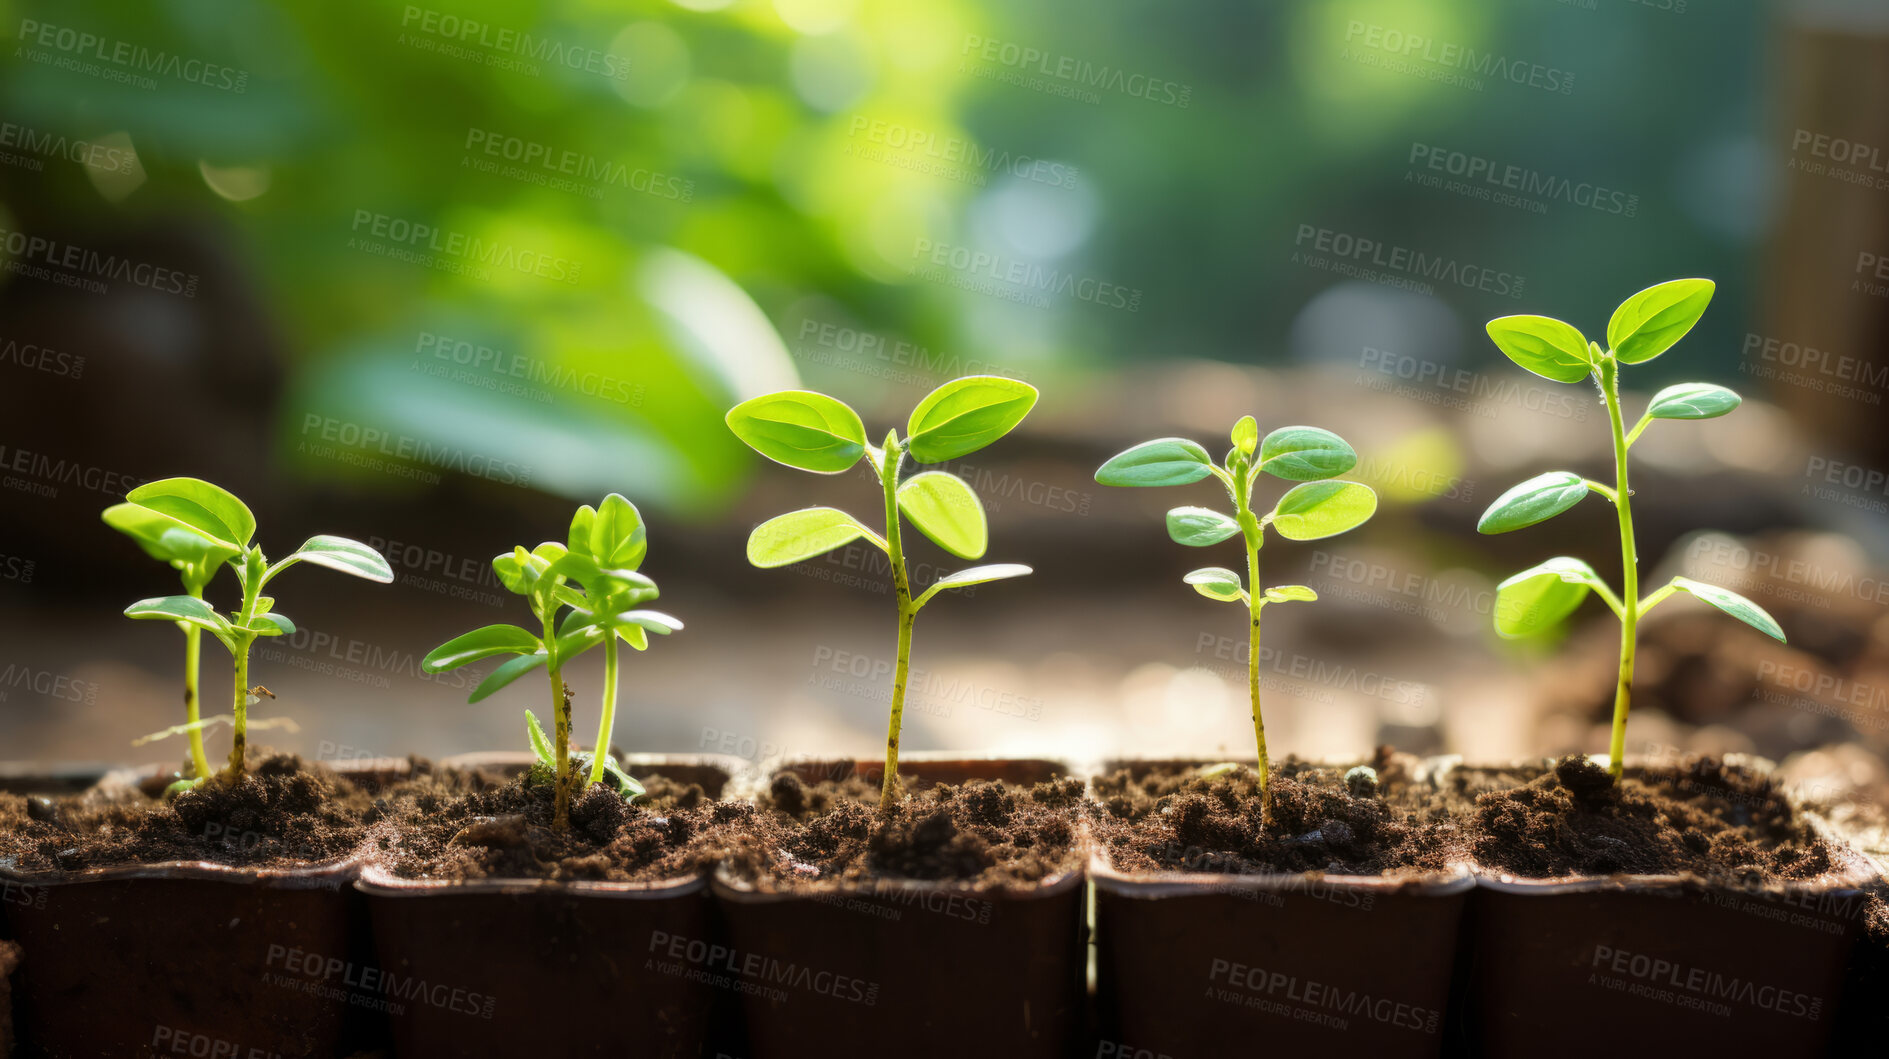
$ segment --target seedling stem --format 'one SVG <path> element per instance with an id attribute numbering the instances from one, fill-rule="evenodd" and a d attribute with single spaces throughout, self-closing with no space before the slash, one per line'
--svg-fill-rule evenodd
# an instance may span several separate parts
<path id="1" fill-rule="evenodd" d="M 1639 606 L 1637 555 L 1630 505 L 1628 474 L 1628 451 L 1630 442 L 1625 433 L 1619 399 L 1618 362 L 1614 356 L 1605 356 L 1599 364 L 1599 382 L 1608 410 L 1615 457 L 1616 482 L 1611 498 L 1617 511 L 1623 570 L 1622 590 L 1620 594 L 1621 648 L 1610 744 L 1610 773 L 1617 782 L 1623 774 L 1626 726 L 1630 708 Z"/>
<path id="2" fill-rule="evenodd" d="M 902 787 L 898 775 L 898 754 L 902 725 L 902 716 L 909 675 L 909 659 L 917 608 L 913 602 L 902 545 L 897 493 L 898 480 L 905 453 L 894 428 L 888 432 L 884 450 L 882 480 L 885 504 L 886 541 L 899 615 L 895 667 L 882 782 L 881 809 L 890 809 L 902 796 Z"/>

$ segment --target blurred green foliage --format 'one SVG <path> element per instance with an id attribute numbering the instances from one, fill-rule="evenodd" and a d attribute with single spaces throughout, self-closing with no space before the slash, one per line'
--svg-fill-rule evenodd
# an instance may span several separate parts
<path id="1" fill-rule="evenodd" d="M 1582 320 L 1662 275 L 1714 275 L 1730 308 L 1750 301 L 1745 261 L 1762 223 L 1755 83 L 1761 27 L 1755 10 L 1538 0 L 1498 7 L 1466 0 L 1205 1 L 1104 11 L 1068 0 L 1002 4 L 949 0 L 602 0 L 241 3 L 229 0 L 149 2 L 9 5 L 19 45 L 0 73 L 13 121 L 76 138 L 128 137 L 141 171 L 51 183 L 49 205 L 73 217 L 186 218 L 249 264 L 296 361 L 278 440 L 303 473 L 397 483 L 373 462 L 475 473 L 575 496 L 618 488 L 684 514 L 716 511 L 752 468 L 720 417 L 733 401 L 796 382 L 910 404 L 905 350 L 943 358 L 927 383 L 974 368 L 1031 378 L 1145 357 L 1195 355 L 1242 361 L 1348 356 L 1345 349 L 1292 348 L 1287 339 L 1306 306 L 1345 277 L 1295 261 L 1309 227 L 1525 278 L 1519 299 L 1447 281 L 1434 289 L 1460 327 L 1447 355 L 1489 365 L 1480 320 L 1547 302 Z M 1634 197 L 1631 214 L 1555 199 L 1540 213 L 1421 184 L 1428 160 L 1457 156 Z M 1445 79 L 1465 51 L 1572 81 L 1566 93 L 1483 75 L 1474 89 Z M 1691 357 L 1718 356 L 1747 323 L 1735 310 L 1711 322 Z M 156 55 L 184 61 L 128 81 L 115 75 Z"/>

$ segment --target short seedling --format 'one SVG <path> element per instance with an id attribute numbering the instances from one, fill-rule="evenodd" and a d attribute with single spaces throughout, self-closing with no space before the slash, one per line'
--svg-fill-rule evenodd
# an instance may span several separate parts
<path id="1" fill-rule="evenodd" d="M 987 521 L 982 505 L 968 483 L 947 471 L 927 470 L 899 480 L 906 455 L 919 464 L 937 464 L 964 457 L 1005 435 L 1021 421 L 1037 401 L 1038 391 L 1026 383 L 995 376 L 974 376 L 948 382 L 927 395 L 910 415 L 906 439 L 890 429 L 881 448 L 869 444 L 861 417 L 844 403 L 816 392 L 793 390 L 763 395 L 738 404 L 725 417 L 733 433 L 762 455 L 784 465 L 822 474 L 841 474 L 865 458 L 880 484 L 884 502 L 884 537 L 837 508 L 813 507 L 778 516 L 752 530 L 746 556 L 755 567 L 772 568 L 800 562 L 863 538 L 888 556 L 898 610 L 898 635 L 881 798 L 882 807 L 891 807 L 902 795 L 898 774 L 898 755 L 913 628 L 917 613 L 940 592 L 1028 574 L 1031 568 L 1016 563 L 976 566 L 943 576 L 914 598 L 899 531 L 901 513 L 928 538 L 953 555 L 970 561 L 983 557 L 987 547 Z"/>
<path id="2" fill-rule="evenodd" d="M 1111 458 L 1096 472 L 1095 479 L 1103 485 L 1138 487 L 1187 485 L 1212 475 L 1220 480 L 1235 509 L 1231 516 L 1210 508 L 1187 506 L 1171 509 L 1165 518 L 1169 534 L 1176 543 L 1196 547 L 1214 546 L 1238 534 L 1244 539 L 1247 563 L 1246 582 L 1235 570 L 1210 566 L 1187 573 L 1183 580 L 1209 599 L 1246 604 L 1249 616 L 1249 692 L 1257 752 L 1257 772 L 1265 814 L 1270 816 L 1269 758 L 1260 702 L 1261 612 L 1267 603 L 1317 600 L 1314 590 L 1300 585 L 1260 588 L 1259 554 L 1268 524 L 1287 539 L 1305 541 L 1332 536 L 1362 525 L 1377 510 L 1377 495 L 1361 483 L 1331 480 L 1355 467 L 1357 454 L 1344 440 L 1329 431 L 1307 426 L 1281 427 L 1260 440 L 1256 420 L 1246 415 L 1231 430 L 1232 446 L 1221 465 L 1215 465 L 1206 448 L 1181 438 L 1163 438 L 1141 443 Z M 1263 472 L 1298 484 L 1286 491 L 1268 514 L 1259 517 L 1252 508 L 1253 488 Z"/>
<path id="3" fill-rule="evenodd" d="M 530 779 L 555 783 L 554 827 L 568 828 L 569 808 L 579 768 L 587 770 L 587 783 L 605 782 L 628 800 L 643 794 L 643 786 L 625 772 L 610 754 L 618 685 L 618 640 L 640 651 L 648 647 L 647 633 L 667 634 L 682 628 L 682 622 L 665 613 L 640 608 L 660 595 L 654 580 L 637 571 L 647 552 L 647 532 L 639 512 L 625 497 L 612 493 L 596 507 L 581 506 L 571 521 L 567 543 L 545 542 L 529 552 L 521 546 L 492 559 L 493 569 L 506 589 L 526 597 L 541 626 L 540 634 L 509 624 L 490 625 L 460 636 L 430 651 L 421 664 L 429 674 L 450 670 L 492 656 L 513 655 L 478 684 L 468 700 L 476 703 L 542 665 L 548 673 L 556 739 L 548 739 L 535 714 L 526 710 L 528 736 L 539 762 Z M 572 706 L 562 671 L 569 662 L 601 644 L 604 649 L 604 680 L 598 738 L 590 755 L 571 754 Z"/>
<path id="4" fill-rule="evenodd" d="M 312 536 L 296 552 L 271 565 L 251 539 L 257 527 L 252 513 L 236 496 L 214 485 L 194 478 L 171 478 L 142 485 L 127 494 L 127 502 L 109 507 L 102 516 L 108 524 L 135 539 L 148 554 L 177 568 L 188 594 L 141 600 L 125 610 L 128 617 L 174 621 L 186 635 L 185 681 L 186 721 L 157 735 L 189 734 L 196 781 L 212 774 L 203 748 L 202 729 L 227 720 L 235 733 L 226 773 L 233 779 L 243 776 L 248 726 L 247 707 L 253 696 L 265 690 L 248 685 L 248 653 L 255 639 L 295 633 L 291 620 L 273 610 L 275 600 L 261 592 L 276 576 L 297 562 L 308 562 L 381 583 L 392 582 L 392 571 L 380 553 L 356 541 L 331 535 Z M 207 630 L 230 651 L 234 664 L 233 706 L 231 715 L 200 718 L 197 694 L 200 632 Z M 226 618 L 204 600 L 204 590 L 219 567 L 226 563 L 235 571 L 242 594 L 240 606 Z"/>
<path id="5" fill-rule="evenodd" d="M 1610 349 L 1603 350 L 1571 325 L 1556 319 L 1525 314 L 1490 320 L 1486 330 L 1499 348 L 1518 365 L 1553 382 L 1574 383 L 1592 377 L 1607 409 L 1613 443 L 1615 482 L 1611 487 L 1567 471 L 1551 471 L 1521 483 L 1499 497 L 1479 519 L 1478 531 L 1494 535 L 1537 524 L 1566 511 L 1591 491 L 1607 498 L 1616 508 L 1623 569 L 1623 591 L 1617 596 L 1586 561 L 1562 555 L 1512 576 L 1499 585 L 1493 621 L 1498 634 L 1510 638 L 1531 635 L 1555 625 L 1579 606 L 1591 588 L 1623 622 L 1610 749 L 1610 773 L 1617 781 L 1623 770 L 1626 726 L 1631 696 L 1637 623 L 1644 614 L 1676 592 L 1686 592 L 1783 642 L 1784 633 L 1769 613 L 1737 593 L 1680 576 L 1641 599 L 1628 479 L 1628 450 L 1655 419 L 1706 419 L 1725 415 L 1740 405 L 1740 396 L 1725 387 L 1704 383 L 1682 383 L 1659 390 L 1634 428 L 1626 431 L 1620 405 L 1619 374 L 1621 365 L 1648 362 L 1676 344 L 1701 318 L 1716 288 L 1710 279 L 1681 279 L 1654 285 L 1628 298 L 1614 312 L 1606 328 Z"/>

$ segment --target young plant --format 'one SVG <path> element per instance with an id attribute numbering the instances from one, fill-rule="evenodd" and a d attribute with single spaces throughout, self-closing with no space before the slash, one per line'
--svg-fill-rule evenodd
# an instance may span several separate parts
<path id="1" fill-rule="evenodd" d="M 640 651 L 648 647 L 647 633 L 667 634 L 682 628 L 682 623 L 670 615 L 640 607 L 660 595 L 654 581 L 637 570 L 647 553 L 647 530 L 635 505 L 613 492 L 596 507 L 581 506 L 571 520 L 567 543 L 545 542 L 528 552 L 521 545 L 491 561 L 503 586 L 525 597 L 542 630 L 538 633 L 510 624 L 491 625 L 466 633 L 434 649 L 422 661 L 424 671 L 435 674 L 498 655 L 514 655 L 491 673 L 473 690 L 468 701 L 477 702 L 541 666 L 547 671 L 556 736 L 549 740 L 533 712 L 526 710 L 528 736 L 540 764 L 532 770 L 534 779 L 550 779 L 555 785 L 554 827 L 568 828 L 569 807 L 579 767 L 586 769 L 588 784 L 608 781 L 627 800 L 642 795 L 643 787 L 620 768 L 609 752 L 617 700 L 619 640 Z M 562 671 L 569 662 L 600 644 L 604 649 L 604 681 L 598 738 L 590 755 L 571 755 L 572 704 Z"/>
<path id="2" fill-rule="evenodd" d="M 1317 600 L 1315 591 L 1299 584 L 1261 589 L 1259 559 L 1265 528 L 1270 525 L 1286 539 L 1305 541 L 1337 535 L 1365 523 L 1377 509 L 1377 495 L 1361 483 L 1331 480 L 1355 467 L 1357 453 L 1338 435 L 1312 426 L 1289 426 L 1276 429 L 1260 440 L 1255 418 L 1245 415 L 1231 430 L 1232 446 L 1221 465 L 1215 465 L 1206 448 L 1181 438 L 1163 438 L 1141 443 L 1109 459 L 1094 475 L 1099 484 L 1139 487 L 1187 485 L 1212 475 L 1220 480 L 1234 508 L 1233 516 L 1205 507 L 1184 506 L 1169 510 L 1165 520 L 1170 538 L 1191 547 L 1211 547 L 1239 534 L 1244 541 L 1247 564 L 1246 582 L 1232 569 L 1208 566 L 1188 573 L 1183 580 L 1207 598 L 1246 605 L 1249 618 L 1249 690 L 1257 753 L 1257 772 L 1265 813 L 1270 816 L 1269 757 L 1262 714 L 1259 677 L 1262 609 L 1269 603 Z M 1257 515 L 1252 506 L 1252 490 L 1262 473 L 1299 483 L 1286 491 L 1267 515 Z"/>
<path id="3" fill-rule="evenodd" d="M 1658 391 L 1633 429 L 1625 430 L 1619 395 L 1620 366 L 1647 362 L 1669 349 L 1698 322 L 1715 291 L 1712 280 L 1682 279 L 1658 284 L 1631 296 L 1616 309 L 1607 326 L 1608 349 L 1603 350 L 1570 324 L 1543 316 L 1519 315 L 1490 320 L 1486 330 L 1502 352 L 1524 369 L 1554 381 L 1573 384 L 1592 377 L 1607 409 L 1613 444 L 1615 481 L 1611 487 L 1567 471 L 1550 471 L 1521 483 L 1499 497 L 1479 519 L 1478 532 L 1503 533 L 1537 524 L 1568 510 L 1592 491 L 1616 506 L 1623 571 L 1623 589 L 1617 596 L 1586 561 L 1562 555 L 1512 576 L 1499 585 L 1493 621 L 1499 635 L 1510 638 L 1531 635 L 1555 625 L 1579 606 L 1591 588 L 1622 621 L 1622 633 L 1610 748 L 1610 773 L 1616 781 L 1622 774 L 1638 620 L 1652 608 L 1679 591 L 1687 593 L 1783 642 L 1784 634 L 1774 619 L 1756 604 L 1734 592 L 1680 576 L 1641 599 L 1628 476 L 1628 450 L 1655 419 L 1712 419 L 1736 409 L 1742 399 L 1728 388 L 1706 383 L 1681 383 Z"/>
<path id="4" fill-rule="evenodd" d="M 861 417 L 843 402 L 812 391 L 788 390 L 753 398 L 732 408 L 725 419 L 736 436 L 765 457 L 790 467 L 822 474 L 842 474 L 864 458 L 878 480 L 883 497 L 884 536 L 844 512 L 830 507 L 813 507 L 774 517 L 752 530 L 747 546 L 748 561 L 758 568 L 782 567 L 808 559 L 863 538 L 887 555 L 898 609 L 898 632 L 881 801 L 889 809 L 901 796 L 898 755 L 913 629 L 917 613 L 940 592 L 1028 574 L 1030 567 L 1012 563 L 975 566 L 943 576 L 915 597 L 912 592 L 901 539 L 901 514 L 936 544 L 959 559 L 982 559 L 987 547 L 987 521 L 981 503 L 967 482 L 943 470 L 928 470 L 899 478 L 907 454 L 918 464 L 941 464 L 981 449 L 1012 430 L 1034 406 L 1039 392 L 1026 383 L 996 376 L 973 376 L 947 382 L 922 399 L 909 418 L 907 438 L 889 429 L 880 448 L 869 443 Z"/>
<path id="5" fill-rule="evenodd" d="M 179 477 L 152 482 L 128 492 L 126 502 L 107 509 L 102 516 L 108 524 L 135 539 L 150 556 L 166 561 L 178 570 L 188 594 L 141 600 L 124 611 L 130 618 L 174 621 L 186 634 L 186 722 L 159 734 L 188 733 L 196 781 L 210 776 L 201 730 L 226 718 L 200 718 L 197 697 L 199 632 L 208 630 L 230 653 L 234 663 L 234 687 L 230 722 L 235 733 L 226 772 L 232 780 L 243 776 L 250 698 L 265 690 L 248 686 L 248 650 L 257 638 L 293 634 L 294 624 L 274 609 L 275 600 L 262 592 L 275 577 L 298 562 L 308 562 L 381 583 L 392 582 L 392 572 L 382 556 L 359 542 L 331 535 L 312 536 L 296 552 L 271 565 L 259 547 L 250 543 L 257 525 L 251 512 L 236 496 L 206 481 Z M 234 570 L 242 593 L 240 606 L 226 617 L 204 600 L 203 591 L 219 567 L 226 564 Z"/>

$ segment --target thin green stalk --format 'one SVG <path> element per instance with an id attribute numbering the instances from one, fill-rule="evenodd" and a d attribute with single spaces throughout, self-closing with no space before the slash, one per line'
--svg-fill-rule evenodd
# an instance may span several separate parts
<path id="1" fill-rule="evenodd" d="M 249 690 L 247 678 L 250 645 L 254 639 L 253 635 L 237 632 L 233 638 L 236 647 L 232 650 L 235 671 L 232 715 L 233 725 L 233 744 L 227 770 L 233 782 L 241 779 L 245 771 L 247 709 Z M 261 589 L 267 577 L 263 574 L 244 577 L 244 592 L 236 624 L 246 629 L 252 624 Z"/>
<path id="2" fill-rule="evenodd" d="M 902 551 L 897 495 L 898 473 L 905 453 L 894 434 L 888 436 L 881 473 L 885 502 L 887 551 L 893 578 L 899 613 L 896 663 L 887 738 L 881 802 L 882 809 L 891 808 L 903 794 L 898 775 L 898 755 L 904 703 L 908 680 L 910 647 L 917 608 L 913 604 L 908 575 Z"/>
<path id="3" fill-rule="evenodd" d="M 1247 581 L 1249 612 L 1249 695 L 1256 742 L 1256 768 L 1264 814 L 1270 815 L 1269 759 L 1261 706 L 1260 675 L 1261 617 L 1264 601 L 1260 581 L 1259 551 L 1263 543 L 1262 530 L 1245 494 L 1250 485 L 1235 491 L 1236 516 L 1241 528 L 1247 556 Z"/>
<path id="4" fill-rule="evenodd" d="M 607 632 L 604 644 L 604 682 L 601 723 L 593 752 L 593 756 L 588 783 L 595 784 L 603 780 L 605 759 L 609 752 L 609 744 L 613 728 L 618 679 L 618 651 L 616 633 L 612 630 Z"/>
<path id="5" fill-rule="evenodd" d="M 240 779 L 244 775 L 246 746 L 246 722 L 248 691 L 247 677 L 248 663 L 248 641 L 239 639 L 239 649 L 233 653 L 234 663 L 234 688 L 232 714 L 233 720 L 233 744 L 228 763 L 228 771 L 232 780 Z"/>
<path id="6" fill-rule="evenodd" d="M 1630 492 L 1628 480 L 1628 442 L 1619 405 L 1618 363 L 1610 357 L 1602 361 L 1600 370 L 1602 386 L 1613 436 L 1616 469 L 1615 504 L 1618 518 L 1623 566 L 1623 584 L 1620 598 L 1622 629 L 1619 667 L 1610 748 L 1610 773 L 1617 782 L 1623 774 L 1626 726 L 1630 704 L 1638 617 L 1641 603 L 1638 590 L 1637 554 L 1630 508 Z"/>
<path id="7" fill-rule="evenodd" d="M 195 779 L 208 779 L 212 772 L 207 758 L 200 721 L 199 689 L 201 652 L 200 627 L 193 625 L 185 625 L 183 631 L 186 640 L 185 663 L 185 691 L 186 721 L 190 726 L 188 734 Z M 202 599 L 202 589 L 198 587 L 192 590 L 193 597 Z"/>
<path id="8" fill-rule="evenodd" d="M 554 745 L 556 779 L 555 788 L 554 827 L 558 829 L 568 828 L 573 775 L 568 753 L 570 734 L 570 711 L 560 668 L 548 668 L 549 677 L 554 705 Z"/>

